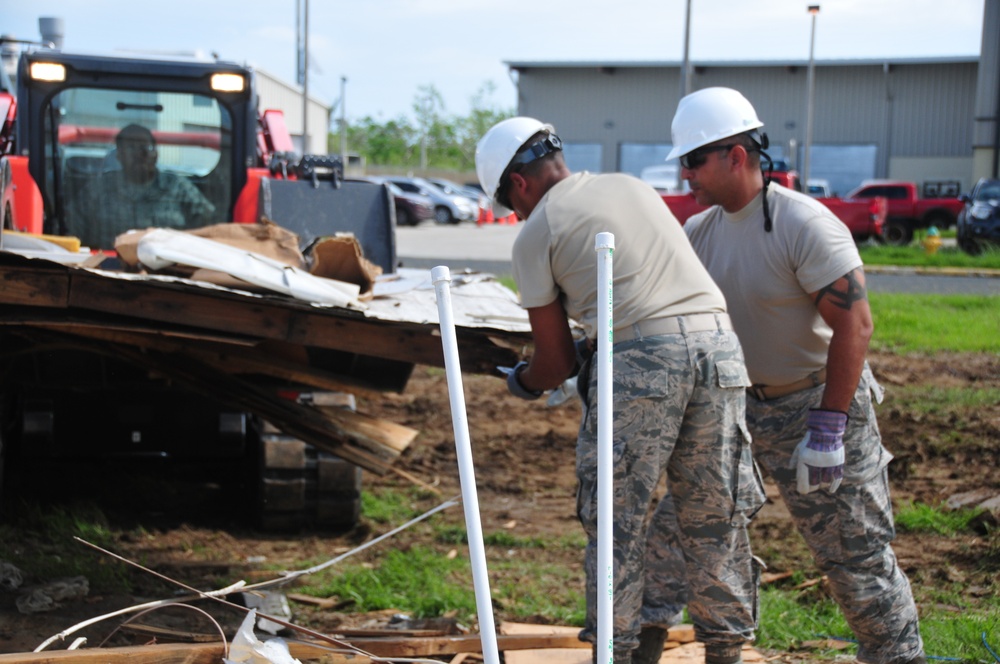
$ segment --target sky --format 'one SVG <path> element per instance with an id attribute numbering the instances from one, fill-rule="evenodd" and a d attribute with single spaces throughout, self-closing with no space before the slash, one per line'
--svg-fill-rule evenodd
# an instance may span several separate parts
<path id="1" fill-rule="evenodd" d="M 808 60 L 813 24 L 815 60 L 968 56 L 981 53 L 984 0 L 822 0 L 815 20 L 806 11 L 811 2 L 795 0 L 393 0 L 34 0 L 27 2 L 0 0 L 0 34 L 22 39 L 38 39 L 38 17 L 58 17 L 64 19 L 64 50 L 93 52 L 130 51 L 218 54 L 221 58 L 246 63 L 294 84 L 299 7 L 308 4 L 309 93 L 352 122 L 368 115 L 380 123 L 403 116 L 413 119 L 414 100 L 431 85 L 441 94 L 446 115 L 467 115 L 477 95 L 484 106 L 516 111 L 516 86 L 504 62 L 546 61 L 682 62 L 684 55 L 685 12 L 690 4 L 689 56 L 691 60 Z"/>

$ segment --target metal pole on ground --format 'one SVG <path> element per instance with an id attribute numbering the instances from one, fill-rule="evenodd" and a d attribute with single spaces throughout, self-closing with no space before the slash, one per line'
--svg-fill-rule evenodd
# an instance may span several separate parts
<path id="1" fill-rule="evenodd" d="M 596 362 L 598 373 L 597 406 L 598 424 L 598 473 L 597 482 L 598 500 L 597 577 L 598 620 L 597 629 L 597 664 L 609 664 L 613 659 L 613 596 L 614 590 L 613 547 L 613 452 L 612 448 L 613 426 L 612 352 L 613 340 L 613 285 L 612 256 L 614 249 L 614 237 L 612 233 L 603 232 L 596 234 L 595 249 L 598 255 L 598 274 L 597 279 L 598 313 Z M 601 584 L 602 577 L 605 583 L 603 592 Z"/>
<path id="2" fill-rule="evenodd" d="M 450 272 L 447 266 L 437 266 L 430 271 L 436 294 L 455 439 L 465 517 L 484 660 L 486 664 L 499 664 L 499 654 L 486 564 L 485 549 L 482 531 L 464 394 L 450 292 Z"/>

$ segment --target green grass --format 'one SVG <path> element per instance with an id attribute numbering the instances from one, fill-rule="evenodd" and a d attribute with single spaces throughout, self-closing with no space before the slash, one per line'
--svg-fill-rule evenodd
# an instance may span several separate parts
<path id="1" fill-rule="evenodd" d="M 928 255 L 917 238 L 912 244 L 903 247 L 866 243 L 859 246 L 861 257 L 865 264 L 871 266 L 896 266 L 942 268 L 1000 269 L 1000 249 L 988 249 L 978 256 L 970 256 L 955 246 L 943 247 L 932 255 Z"/>
<path id="2" fill-rule="evenodd" d="M 436 540 L 452 546 L 438 548 L 419 545 L 388 551 L 372 562 L 350 563 L 312 577 L 298 591 L 317 596 L 353 600 L 351 611 L 364 612 L 395 609 L 418 619 L 448 614 L 467 624 L 476 620 L 477 612 L 475 591 L 464 528 L 459 527 L 436 528 Z M 582 588 L 572 570 L 565 565 L 549 561 L 534 549 L 557 549 L 569 546 L 582 557 L 582 538 L 545 540 L 533 538 L 511 538 L 507 533 L 485 533 L 483 538 L 489 560 L 490 593 L 493 604 L 516 620 L 543 617 L 552 623 L 582 626 L 585 615 L 585 599 Z"/>
<path id="3" fill-rule="evenodd" d="M 870 346 L 875 350 L 886 350 L 900 353 L 953 351 L 958 352 L 1000 352 L 1000 296 L 978 295 L 934 295 L 869 292 L 869 298 L 876 330 Z"/>
<path id="4" fill-rule="evenodd" d="M 760 596 L 762 618 L 755 645 L 761 648 L 788 651 L 799 648 L 804 641 L 817 641 L 828 638 L 852 638 L 852 634 L 837 605 L 830 599 L 817 596 L 818 590 L 814 587 L 801 591 L 762 588 Z"/>
<path id="5" fill-rule="evenodd" d="M 904 503 L 897 508 L 895 520 L 897 528 L 902 531 L 933 533 L 946 536 L 955 536 L 962 532 L 971 530 L 972 525 L 982 513 L 981 509 L 967 509 L 951 510 L 919 503 Z"/>
<path id="6" fill-rule="evenodd" d="M 974 412 L 980 407 L 1000 403 L 1000 388 L 968 388 L 913 385 L 903 385 L 892 388 L 898 399 L 905 402 L 909 411 L 918 415 L 955 414 L 965 411 Z M 955 421 L 956 426 L 961 422 Z M 960 419 L 956 414 L 955 419 Z"/>
<path id="7" fill-rule="evenodd" d="M 412 519 L 423 513 L 423 509 L 418 506 L 419 499 L 426 495 L 420 490 L 416 488 L 404 492 L 394 491 L 386 491 L 375 494 L 367 492 L 362 492 L 362 512 L 365 518 L 378 524 L 395 523 L 403 523 Z"/>
<path id="8" fill-rule="evenodd" d="M 104 514 L 95 505 L 79 504 L 69 507 L 42 508 L 36 505 L 18 504 L 16 510 L 7 509 L 8 513 L 16 513 L 16 517 L 8 523 L 0 524 L 0 560 L 11 563 L 29 577 L 51 580 L 64 577 L 85 576 L 93 589 L 116 591 L 129 589 L 128 575 L 121 565 L 75 541 L 73 536 L 105 548 L 113 548 L 115 540 L 120 534 L 109 528 Z"/>

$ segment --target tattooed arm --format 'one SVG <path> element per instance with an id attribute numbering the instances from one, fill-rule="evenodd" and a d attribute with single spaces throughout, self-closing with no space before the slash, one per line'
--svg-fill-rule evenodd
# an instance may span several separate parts
<path id="1" fill-rule="evenodd" d="M 847 412 L 860 379 L 873 327 L 863 268 L 857 268 L 811 295 L 821 316 L 834 332 L 828 352 L 826 386 L 820 408 Z"/>

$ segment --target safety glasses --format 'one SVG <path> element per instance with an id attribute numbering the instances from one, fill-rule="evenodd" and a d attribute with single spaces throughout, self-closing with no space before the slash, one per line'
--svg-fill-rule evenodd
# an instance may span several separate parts
<path id="1" fill-rule="evenodd" d="M 495 194 L 494 198 L 499 204 L 508 209 L 513 209 L 508 198 L 510 180 L 509 176 L 513 173 L 519 171 L 523 166 L 549 154 L 562 149 L 562 141 L 557 135 L 548 133 L 545 137 L 525 147 L 513 157 L 500 179 L 500 185 Z"/>
<path id="2" fill-rule="evenodd" d="M 690 170 L 698 169 L 706 163 L 709 154 L 715 152 L 728 152 L 737 145 L 735 144 L 727 144 L 725 145 L 709 146 L 696 149 L 684 155 L 679 158 L 680 165 L 684 168 Z"/>

